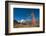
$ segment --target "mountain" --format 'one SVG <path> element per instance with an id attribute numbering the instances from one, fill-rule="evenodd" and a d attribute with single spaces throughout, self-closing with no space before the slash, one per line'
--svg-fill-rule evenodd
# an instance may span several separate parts
<path id="1" fill-rule="evenodd" d="M 13 21 L 16 23 L 18 23 L 18 21 L 16 20 Z"/>

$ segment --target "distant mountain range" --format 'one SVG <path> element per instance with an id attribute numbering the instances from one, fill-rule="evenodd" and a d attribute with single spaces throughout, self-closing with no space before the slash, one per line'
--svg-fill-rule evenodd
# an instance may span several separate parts
<path id="1" fill-rule="evenodd" d="M 16 23 L 18 23 L 18 21 L 16 20 L 13 21 Z"/>
<path id="2" fill-rule="evenodd" d="M 23 23 L 27 23 L 31 24 L 33 22 L 30 20 L 18 20 L 20 21 L 14 20 L 14 23 L 17 24 Z M 39 23 L 38 19 L 36 22 L 37 23 Z"/>

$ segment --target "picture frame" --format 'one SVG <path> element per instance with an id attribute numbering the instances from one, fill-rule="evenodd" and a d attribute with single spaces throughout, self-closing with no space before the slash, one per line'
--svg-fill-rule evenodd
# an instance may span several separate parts
<path id="1" fill-rule="evenodd" d="M 44 33 L 45 32 L 45 3 L 39 3 L 39 2 L 5 1 L 5 35 L 18 35 L 18 34 L 33 34 L 33 33 Z M 27 8 L 33 8 L 32 11 L 35 12 L 35 10 L 38 12 L 37 10 L 38 9 L 40 14 L 38 14 L 40 16 L 40 18 L 42 18 L 42 19 L 40 19 L 40 28 L 38 28 L 37 27 L 35 28 L 33 27 L 33 28 L 32 27 L 28 27 L 25 25 L 28 28 L 23 28 L 24 26 L 23 26 L 23 23 L 21 23 L 22 25 L 21 26 L 23 26 L 22 28 L 20 26 L 18 27 L 18 25 L 17 26 L 15 25 L 16 27 L 13 27 L 13 24 L 12 24 L 13 23 L 13 16 L 14 14 L 13 14 L 13 8 L 14 8 L 14 12 L 15 12 L 16 8 L 18 9 L 19 8 L 20 9 L 21 8 L 21 10 L 24 9 L 23 13 L 25 11 L 25 14 L 26 12 L 28 13 L 26 10 L 31 10 L 31 9 L 27 9 Z M 23 20 L 20 21 L 20 22 L 23 22 Z M 19 11 L 19 10 L 16 11 L 16 12 Z M 24 8 L 26 8 L 25 10 Z M 17 29 L 16 27 L 18 27 Z M 33 9 L 36 8 L 36 9 Z M 20 13 L 20 12 L 17 12 Z M 15 23 L 18 24 L 18 23 Z M 30 29 L 30 30 L 27 30 Z M 10 23 L 10 22 L 12 22 Z M 32 24 L 34 23 L 34 22 Z M 14 30 L 14 29 L 16 29 Z M 24 30 L 24 29 L 26 29 Z M 33 30 L 33 29 L 35 29 Z M 22 32 L 22 31 L 24 31 Z M 11 5 L 12 5 L 12 6 Z M 38 8 L 39 8 L 39 9 Z M 43 10 L 43 11 L 42 10 Z M 22 12 L 22 11 L 21 11 Z M 30 12 L 30 11 L 29 11 Z M 11 13 L 12 12 L 12 13 Z M 16 13 L 17 14 L 17 13 Z M 19 14 L 20 15 L 20 14 Z M 22 15 L 22 14 L 21 15 Z M 34 15 L 34 14 L 33 14 Z M 18 15 L 17 15 L 18 16 Z M 37 17 L 37 16 L 36 16 Z M 20 18 L 21 18 L 21 17 Z M 27 21 L 27 20 L 26 20 Z M 20 24 L 20 23 L 19 23 Z M 19 27 L 20 27 L 20 28 Z M 25 32 L 26 31 L 26 32 Z"/>

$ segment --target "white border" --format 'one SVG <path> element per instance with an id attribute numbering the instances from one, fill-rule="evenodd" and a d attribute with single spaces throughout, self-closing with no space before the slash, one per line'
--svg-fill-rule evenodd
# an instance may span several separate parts
<path id="1" fill-rule="evenodd" d="M 42 9 L 43 11 L 43 6 L 42 5 L 38 5 L 28 4 L 30 5 L 26 4 L 19 4 L 21 5 L 17 4 L 10 4 L 9 7 L 10 12 L 9 10 L 10 13 L 9 16 L 10 14 L 9 19 L 9 33 L 13 33 L 17 32 L 15 33 L 20 32 L 28 32 L 39 31 L 43 31 L 43 22 L 42 24 L 43 20 L 43 13 Z M 13 8 L 34 8 L 38 9 L 39 7 L 40 11 L 40 22 L 39 20 L 40 24 L 40 27 L 36 27 L 26 28 L 13 28 Z"/>

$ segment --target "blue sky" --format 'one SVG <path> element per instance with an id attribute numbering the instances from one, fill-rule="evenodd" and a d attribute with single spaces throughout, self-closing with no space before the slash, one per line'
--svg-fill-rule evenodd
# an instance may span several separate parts
<path id="1" fill-rule="evenodd" d="M 14 14 L 13 12 L 14 17 L 13 17 L 15 21 L 15 19 L 18 20 L 25 19 L 23 20 L 30 19 L 31 21 L 32 18 L 31 13 L 32 15 L 32 11 L 35 15 L 35 18 L 38 19 L 39 19 L 39 12 L 40 14 L 39 9 L 35 9 L 29 8 L 13 8 L 13 10 Z"/>

